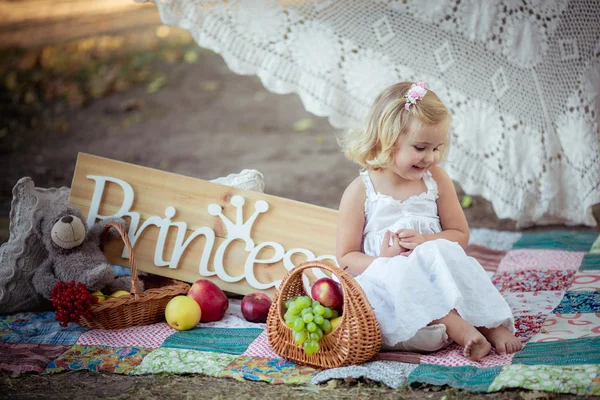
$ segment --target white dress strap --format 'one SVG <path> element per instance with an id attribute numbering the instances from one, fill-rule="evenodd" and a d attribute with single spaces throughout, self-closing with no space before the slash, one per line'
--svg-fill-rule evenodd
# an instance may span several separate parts
<path id="1" fill-rule="evenodd" d="M 430 171 L 428 171 L 424 174 L 423 178 L 424 182 L 425 183 L 428 190 L 436 190 L 437 192 L 437 184 L 434 179 Z"/>
<path id="2" fill-rule="evenodd" d="M 360 174 L 364 183 L 365 184 L 367 197 L 371 195 L 375 195 L 376 193 L 374 187 L 374 186 L 369 175 L 368 170 L 364 170 L 360 172 Z"/>

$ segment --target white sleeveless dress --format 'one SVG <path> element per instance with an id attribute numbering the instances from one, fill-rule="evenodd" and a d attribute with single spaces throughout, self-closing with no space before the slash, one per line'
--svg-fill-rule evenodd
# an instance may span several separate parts
<path id="1" fill-rule="evenodd" d="M 434 320 L 442 318 L 454 309 L 472 326 L 493 328 L 502 325 L 514 332 L 514 319 L 510 307 L 492 283 L 481 265 L 474 258 L 467 256 L 460 244 L 443 239 L 436 239 L 417 246 L 409 256 L 398 256 L 391 258 L 378 258 L 356 279 L 365 292 L 382 330 L 384 347 L 391 348 L 409 340 Z M 366 187 L 365 216 L 366 222 L 363 234 L 363 253 L 372 256 L 378 256 L 386 230 L 413 229 L 423 234 L 434 234 L 442 231 L 437 211 L 437 185 L 430 172 L 426 172 L 423 179 L 427 187 L 427 191 L 403 201 L 376 192 L 367 171 L 362 171 L 361 175 Z"/>

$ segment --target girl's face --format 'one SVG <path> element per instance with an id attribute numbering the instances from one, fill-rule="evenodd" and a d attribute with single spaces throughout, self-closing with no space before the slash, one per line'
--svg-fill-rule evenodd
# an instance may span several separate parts
<path id="1" fill-rule="evenodd" d="M 394 161 L 390 169 L 402 178 L 409 180 L 417 180 L 422 179 L 424 173 L 434 166 L 439 163 L 441 155 L 441 148 L 445 143 L 448 137 L 448 133 L 450 125 L 448 120 L 436 125 L 425 125 L 424 123 L 420 129 L 412 134 L 401 134 L 398 139 L 395 146 Z"/>

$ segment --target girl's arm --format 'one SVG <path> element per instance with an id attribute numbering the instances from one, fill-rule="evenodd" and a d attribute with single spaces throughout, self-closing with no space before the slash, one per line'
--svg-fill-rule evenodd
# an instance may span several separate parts
<path id="1" fill-rule="evenodd" d="M 439 167 L 433 167 L 431 170 L 432 175 L 437 184 L 439 196 L 437 200 L 438 213 L 442 229 L 442 232 L 435 234 L 420 234 L 413 230 L 404 230 L 399 233 L 400 241 L 400 245 L 409 249 L 413 249 L 418 245 L 426 241 L 433 240 L 441 238 L 456 242 L 464 248 L 466 248 L 468 244 L 470 234 L 467 221 L 459 201 L 452 181 L 445 171 Z"/>
<path id="2" fill-rule="evenodd" d="M 365 221 L 365 213 L 364 206 L 366 198 L 365 189 L 361 177 L 358 177 L 348 186 L 343 195 L 340 204 L 337 226 L 336 245 L 336 258 L 341 268 L 353 275 L 359 275 L 371 264 L 376 257 L 367 256 L 362 251 L 362 238 Z"/>
<path id="3" fill-rule="evenodd" d="M 446 172 L 441 167 L 433 167 L 431 170 L 432 175 L 437 184 L 439 197 L 437 201 L 438 213 L 443 231 L 437 234 L 423 235 L 427 241 L 442 238 L 456 242 L 466 249 L 468 244 L 470 233 L 467 221 L 457 196 L 453 182 Z"/>

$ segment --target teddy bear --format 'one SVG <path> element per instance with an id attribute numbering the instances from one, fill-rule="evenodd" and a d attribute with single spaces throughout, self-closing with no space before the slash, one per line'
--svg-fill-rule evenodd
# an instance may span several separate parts
<path id="1" fill-rule="evenodd" d="M 124 290 L 129 291 L 131 287 L 131 276 L 116 276 L 112 266 L 108 262 L 101 248 L 101 242 L 107 222 L 116 221 L 124 225 L 124 220 L 120 218 L 111 218 L 102 220 L 88 228 L 84 217 L 79 209 L 68 205 L 49 210 L 40 220 L 36 228 L 38 236 L 48 253 L 48 257 L 37 269 L 33 275 L 32 282 L 35 289 L 42 297 L 49 299 L 53 288 L 59 281 L 66 282 L 74 281 L 83 283 L 92 292 L 104 289 L 106 293 L 112 293 L 118 290 Z M 108 231 L 109 236 L 115 236 L 116 229 L 112 228 Z M 143 291 L 143 283 L 138 280 L 140 291 Z"/>

